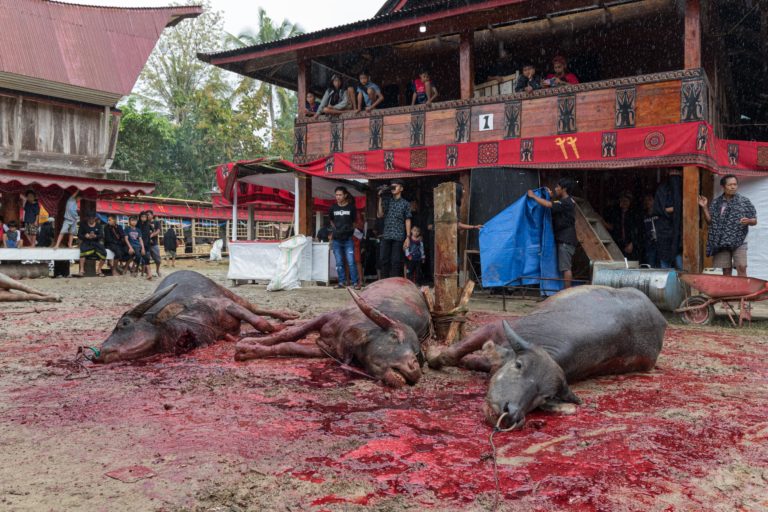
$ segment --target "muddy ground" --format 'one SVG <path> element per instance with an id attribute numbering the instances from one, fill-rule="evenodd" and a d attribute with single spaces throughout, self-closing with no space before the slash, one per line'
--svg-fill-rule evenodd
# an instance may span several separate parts
<path id="1" fill-rule="evenodd" d="M 324 360 L 274 360 L 234 363 L 232 343 L 222 343 L 179 357 L 161 357 L 139 364 L 93 367 L 89 378 L 65 381 L 77 345 L 97 345 L 111 330 L 120 314 L 150 292 L 158 283 L 129 278 L 37 279 L 30 284 L 62 295 L 64 303 L 0 305 L 0 510 L 297 511 L 491 510 L 495 501 L 489 433 L 480 411 L 488 377 L 455 369 L 429 372 L 416 387 L 394 392 L 339 368 L 336 362 Z M 768 327 L 765 319 L 750 329 L 734 330 L 721 321 L 719 326 L 693 329 L 672 324 L 656 369 L 652 373 L 600 378 L 572 386 L 585 403 L 572 414 L 533 412 L 522 431 L 496 434 L 501 492 L 500 510 L 666 511 L 671 510 L 768 510 Z M 266 307 L 291 307 L 307 317 L 347 302 L 346 292 L 319 287 L 269 294 L 261 286 L 241 286 L 235 291 Z M 471 326 L 500 317 L 499 300 L 477 300 Z M 227 267 L 183 262 L 223 283 Z M 536 304 L 514 300 L 512 314 L 523 314 Z"/>

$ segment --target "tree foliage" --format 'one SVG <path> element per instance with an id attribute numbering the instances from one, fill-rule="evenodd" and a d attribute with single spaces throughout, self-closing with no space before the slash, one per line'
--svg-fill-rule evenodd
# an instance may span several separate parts
<path id="1" fill-rule="evenodd" d="M 137 90 L 122 107 L 122 120 L 113 168 L 130 171 L 130 179 L 154 181 L 157 195 L 207 200 L 214 180 L 214 168 L 219 164 L 235 160 L 252 159 L 267 155 L 288 158 L 292 155 L 293 123 L 297 110 L 295 93 L 248 78 L 226 73 L 197 59 L 196 54 L 232 46 L 235 38 L 243 45 L 256 44 L 301 33 L 301 28 L 287 21 L 277 26 L 260 8 L 257 31 L 247 31 L 236 38 L 222 31 L 222 13 L 210 10 L 209 3 L 205 2 L 205 13 L 196 19 L 183 21 L 173 28 L 166 29 L 142 73 Z"/>

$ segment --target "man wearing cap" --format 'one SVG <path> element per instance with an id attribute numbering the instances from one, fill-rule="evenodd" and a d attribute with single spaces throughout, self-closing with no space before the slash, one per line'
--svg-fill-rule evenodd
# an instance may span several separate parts
<path id="1" fill-rule="evenodd" d="M 545 81 L 544 85 L 550 87 L 555 87 L 570 84 L 579 84 L 579 79 L 575 74 L 568 71 L 567 61 L 565 57 L 561 55 L 553 57 L 552 62 L 554 73 L 550 73 Z"/>
<path id="2" fill-rule="evenodd" d="M 408 247 L 412 216 L 410 202 L 403 198 L 404 181 L 396 179 L 391 182 L 392 196 L 385 206 L 383 198 L 384 189 L 379 191 L 377 214 L 377 218 L 383 218 L 383 232 L 380 242 L 380 266 L 382 278 L 395 277 L 403 277 L 403 249 Z"/>

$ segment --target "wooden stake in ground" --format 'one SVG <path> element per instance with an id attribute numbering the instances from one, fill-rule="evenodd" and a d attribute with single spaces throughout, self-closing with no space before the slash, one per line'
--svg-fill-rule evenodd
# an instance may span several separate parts
<path id="1" fill-rule="evenodd" d="M 23 284 L 11 278 L 4 274 L 0 273 L 0 302 L 40 301 L 53 302 L 60 302 L 59 298 L 45 293 Z M 21 293 L 12 292 L 16 290 Z"/>
<path id="2" fill-rule="evenodd" d="M 448 345 L 452 343 L 456 340 L 458 334 L 463 331 L 466 308 L 471 297 L 475 286 L 475 282 L 471 280 L 467 280 L 461 294 L 461 296 L 456 307 L 456 314 L 461 316 L 461 319 L 452 321 L 450 324 L 445 341 Z"/>
<path id="3" fill-rule="evenodd" d="M 456 197 L 456 185 L 452 181 L 439 185 L 434 192 L 435 242 L 435 265 L 434 269 L 435 283 L 435 308 L 437 313 L 450 311 L 455 308 L 459 298 L 458 281 L 458 223 Z M 438 339 L 446 339 L 449 329 L 449 323 L 439 322 L 435 326 Z"/>

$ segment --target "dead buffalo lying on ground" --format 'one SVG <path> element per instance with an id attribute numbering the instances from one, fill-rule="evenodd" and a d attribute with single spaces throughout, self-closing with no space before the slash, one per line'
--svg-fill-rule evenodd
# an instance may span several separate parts
<path id="1" fill-rule="evenodd" d="M 630 288 L 616 289 L 599 286 L 580 286 L 559 293 L 547 300 L 531 314 L 511 322 L 498 321 L 478 329 L 463 341 L 442 351 L 428 354 L 429 367 L 437 369 L 443 366 L 458 365 L 492 374 L 485 405 L 486 420 L 495 426 L 503 413 L 502 427 L 521 427 L 527 413 L 548 401 L 581 403 L 568 387 L 569 383 L 595 376 L 652 370 L 661 350 L 667 322 L 649 299 L 638 290 Z M 482 348 L 481 355 L 470 354 Z"/>
<path id="2" fill-rule="evenodd" d="M 392 387 L 415 384 L 421 378 L 421 341 L 429 337 L 431 320 L 428 307 L 419 289 L 411 282 L 402 278 L 387 278 L 368 286 L 359 296 L 350 290 L 355 304 L 343 309 L 324 314 L 305 323 L 262 338 L 246 338 L 237 343 L 235 358 L 240 361 L 249 359 L 281 356 L 286 357 L 331 357 L 341 362 L 362 367 L 366 373 Z M 321 334 L 314 345 L 295 343 L 315 330 Z"/>
<path id="3" fill-rule="evenodd" d="M 106 363 L 137 359 L 159 353 L 181 353 L 225 339 L 240 335 L 241 322 L 245 321 L 261 332 L 273 333 L 283 326 L 271 324 L 258 315 L 262 315 L 285 320 L 297 318 L 297 313 L 262 310 L 201 274 L 191 271 L 178 271 L 161 280 L 154 294 L 124 314 L 93 360 L 99 363 Z"/>

